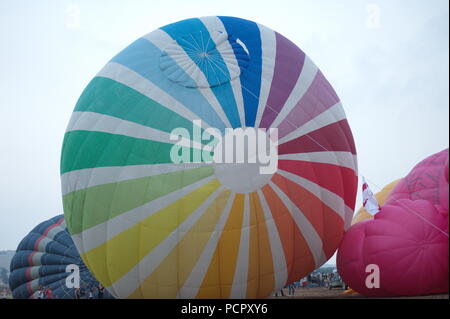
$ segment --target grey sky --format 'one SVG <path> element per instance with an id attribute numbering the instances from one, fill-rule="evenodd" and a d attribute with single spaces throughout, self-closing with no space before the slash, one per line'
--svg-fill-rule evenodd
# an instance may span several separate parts
<path id="1" fill-rule="evenodd" d="M 332 84 L 342 101 L 356 141 L 360 172 L 370 181 L 373 191 L 406 174 L 414 164 L 429 155 L 448 147 L 449 112 L 448 75 L 448 29 L 449 9 L 447 0 L 417 1 L 405 0 L 387 1 L 335 0 L 307 1 L 292 0 L 264 1 L 128 1 L 70 1 L 34 1 L 0 0 L 0 35 L 2 42 L 0 53 L 0 177 L 0 249 L 15 249 L 20 240 L 38 223 L 62 212 L 59 173 L 59 160 L 63 136 L 75 103 L 85 86 L 107 61 L 135 39 L 163 25 L 186 18 L 210 15 L 230 15 L 249 19 L 265 25 L 281 33 L 295 43 L 311 57 Z"/>

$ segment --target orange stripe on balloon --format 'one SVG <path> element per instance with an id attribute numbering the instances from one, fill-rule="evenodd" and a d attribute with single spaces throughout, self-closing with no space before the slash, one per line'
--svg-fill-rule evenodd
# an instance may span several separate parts
<path id="1" fill-rule="evenodd" d="M 244 202 L 245 194 L 236 194 L 231 210 L 230 214 L 225 225 L 208 269 L 197 294 L 196 298 L 228 298 L 230 294 L 235 272 L 239 249 L 242 226 L 243 222 Z"/>
<path id="2" fill-rule="evenodd" d="M 308 274 L 315 266 L 314 258 L 306 241 L 300 230 L 297 226 L 288 209 L 283 202 L 275 192 L 269 185 L 267 185 L 261 189 L 263 193 L 275 222 L 282 244 L 286 261 L 288 276 L 287 283 L 291 283 L 300 279 Z"/>
<path id="3" fill-rule="evenodd" d="M 344 232 L 344 222 L 340 216 L 332 209 L 326 205 L 316 196 L 298 184 L 278 174 L 275 174 L 272 180 L 289 198 L 300 210 L 310 222 L 317 232 L 321 239 L 323 244 L 323 250 L 327 258 L 332 256 L 341 240 Z"/>
<path id="4" fill-rule="evenodd" d="M 264 215 L 258 194 L 254 192 L 250 194 L 250 236 L 249 259 L 248 274 L 247 293 L 246 298 L 263 298 L 267 296 L 275 289 L 274 272 L 273 260 L 267 227 L 265 220 Z"/>

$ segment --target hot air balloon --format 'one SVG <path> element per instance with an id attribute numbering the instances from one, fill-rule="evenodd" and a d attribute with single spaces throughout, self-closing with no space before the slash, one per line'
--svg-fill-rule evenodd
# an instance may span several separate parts
<path id="1" fill-rule="evenodd" d="M 100 285 L 91 274 L 81 259 L 66 227 L 63 215 L 59 215 L 37 225 L 20 243 L 11 262 L 9 282 L 13 297 L 17 299 L 32 298 L 37 298 L 40 287 L 44 289 L 50 288 L 53 298 L 58 299 L 66 299 L 75 298 L 75 288 L 66 284 L 66 280 L 71 281 L 69 277 L 75 269 L 67 265 L 75 266 L 79 272 L 80 284 L 80 289 L 90 289 L 94 290 Z M 107 293 L 103 297 L 112 297 Z"/>
<path id="2" fill-rule="evenodd" d="M 430 156 L 415 166 L 409 174 L 398 182 L 387 198 L 379 213 L 375 214 L 374 218 L 359 222 L 352 226 L 345 235 L 337 254 L 337 266 L 340 274 L 350 287 L 363 295 L 380 297 L 395 296 L 409 296 L 448 292 L 449 279 L 448 215 L 449 186 L 448 181 L 448 149 Z"/>
<path id="3" fill-rule="evenodd" d="M 379 205 L 383 205 L 387 198 L 390 193 L 395 186 L 402 179 L 398 179 L 393 181 L 387 185 L 374 195 Z M 373 218 L 373 215 L 368 212 L 363 205 L 360 208 L 355 215 L 352 220 L 351 225 L 353 225 L 362 221 Z M 343 294 L 357 293 L 354 290 L 349 287 L 348 289 L 343 292 Z"/>
<path id="4" fill-rule="evenodd" d="M 339 98 L 320 70 L 296 45 L 278 33 L 254 22 L 237 18 L 212 16 L 185 20 L 165 26 L 138 39 L 113 58 L 87 86 L 76 105 L 64 139 L 61 162 L 61 175 L 65 217 L 72 237 L 83 259 L 95 276 L 116 298 L 248 298 L 265 297 L 311 272 L 332 256 L 352 218 L 357 188 L 357 165 L 354 141 Z M 243 141 L 243 152 L 227 148 L 234 139 Z"/>

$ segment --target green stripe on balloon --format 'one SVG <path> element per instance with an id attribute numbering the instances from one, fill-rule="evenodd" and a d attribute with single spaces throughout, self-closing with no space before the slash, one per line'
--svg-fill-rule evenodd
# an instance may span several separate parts
<path id="1" fill-rule="evenodd" d="M 150 98 L 123 84 L 111 79 L 102 77 L 95 77 L 89 84 L 78 101 L 74 111 L 77 112 L 94 112 L 112 116 L 170 133 L 173 129 L 181 127 L 186 129 L 193 135 L 192 129 L 193 123 L 189 120 L 174 112 Z"/>
<path id="2" fill-rule="evenodd" d="M 151 176 L 128 180 L 119 182 L 100 185 L 72 192 L 63 196 L 64 211 L 66 220 L 71 220 L 68 224 L 69 231 L 72 235 L 77 234 L 85 230 L 147 203 L 215 174 L 212 166 L 205 166 L 197 168 Z"/>
<path id="3" fill-rule="evenodd" d="M 66 133 L 64 138 L 61 163 L 61 174 L 75 170 L 99 167 L 153 164 L 172 163 L 170 153 L 175 144 L 166 143 L 150 140 L 96 131 L 85 131 L 77 130 Z M 194 148 L 183 147 L 179 147 L 181 152 L 189 152 L 190 159 L 194 158 Z"/>

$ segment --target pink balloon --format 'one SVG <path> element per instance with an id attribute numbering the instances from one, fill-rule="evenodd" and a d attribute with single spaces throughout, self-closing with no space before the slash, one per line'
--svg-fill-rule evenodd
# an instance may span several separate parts
<path id="1" fill-rule="evenodd" d="M 396 206 L 396 201 L 400 199 L 409 199 L 414 200 L 421 199 L 429 201 L 439 210 L 443 210 L 443 213 L 448 214 L 449 193 L 448 172 L 448 165 L 449 151 L 447 149 L 428 157 L 415 166 L 411 172 L 397 184 L 386 201 L 385 205 L 391 204 Z"/>
<path id="2" fill-rule="evenodd" d="M 346 233 L 338 251 L 337 260 L 338 271 L 349 286 L 361 294 L 368 296 L 397 296 L 418 295 L 447 292 L 449 287 L 449 252 L 448 193 L 449 189 L 448 178 L 448 148 L 425 159 L 417 165 L 413 169 L 393 190 L 378 214 L 372 219 L 355 224 Z M 372 280 L 377 273 L 366 272 L 366 266 L 375 267 L 379 270 L 379 287 L 371 287 Z"/>

